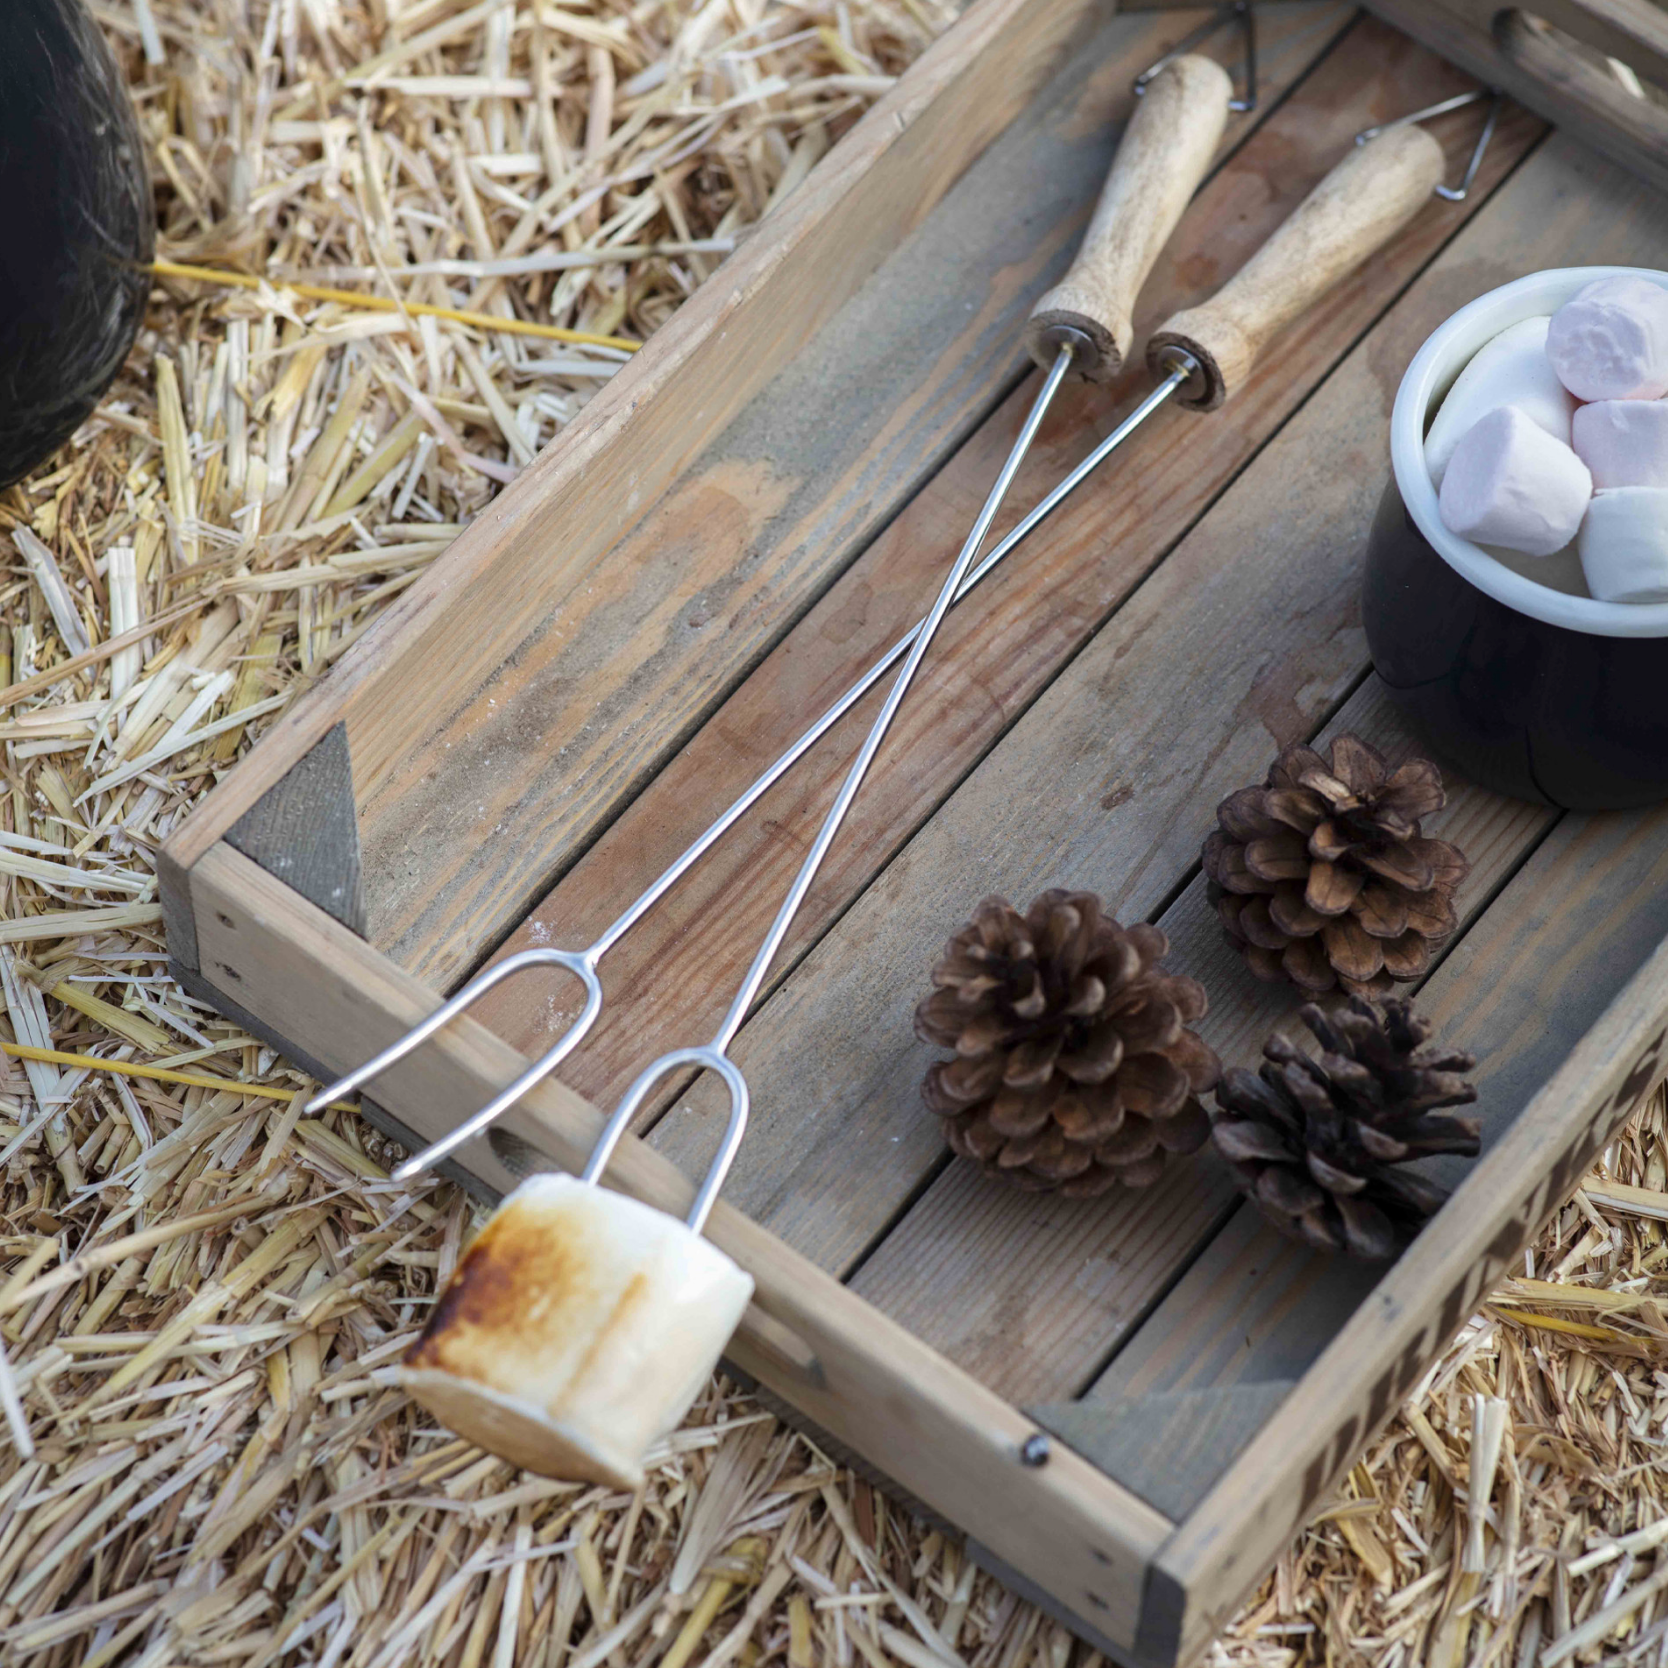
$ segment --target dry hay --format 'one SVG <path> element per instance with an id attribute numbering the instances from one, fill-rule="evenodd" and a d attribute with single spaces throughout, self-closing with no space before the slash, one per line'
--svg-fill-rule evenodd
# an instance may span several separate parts
<path id="1" fill-rule="evenodd" d="M 0 1030 L 30 1050 L 104 1060 L 0 1060 L 0 1396 L 35 1451 L 0 1433 L 0 1662 L 46 1667 L 195 1663 L 601 1668 L 602 1663 L 1049 1666 L 1088 1657 L 1058 1628 L 719 1381 L 635 1497 L 529 1479 L 453 1440 L 384 1381 L 469 1231 L 470 1209 L 456 1189 L 393 1187 L 383 1146 L 348 1110 L 301 1118 L 298 1074 L 170 983 L 150 858 L 157 842 L 261 726 L 324 670 L 630 351 L 511 333 L 513 321 L 635 341 L 654 329 L 948 17 L 945 1 L 575 0 L 116 0 L 99 11 L 128 66 L 159 184 L 164 257 L 505 319 L 492 332 L 264 289 L 162 284 L 124 377 L 72 445 L 0 504 L 4 791 L 0 793 Z M 1498 1302 L 1476 1321 L 1210 1655 L 1216 1664 L 1668 1661 L 1667 1508 L 1658 1479 L 1668 1381 L 1660 1370 L 1667 1194 L 1661 1098 L 1614 1148 Z"/>

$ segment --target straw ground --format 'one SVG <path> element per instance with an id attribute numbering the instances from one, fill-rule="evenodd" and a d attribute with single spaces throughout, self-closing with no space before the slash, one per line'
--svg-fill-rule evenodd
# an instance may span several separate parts
<path id="1" fill-rule="evenodd" d="M 0 1082 L 0 1661 L 38 1668 L 181 1664 L 569 1668 L 696 1662 L 1061 1668 L 1088 1653 L 875 1492 L 717 1381 L 634 1497 L 528 1478 L 448 1437 L 386 1382 L 472 1226 L 459 1192 L 389 1184 L 390 1152 L 347 1110 L 300 1116 L 301 1077 L 167 979 L 152 854 L 168 829 L 282 707 L 318 678 L 782 196 L 951 15 L 943 0 L 573 0 L 102 0 L 95 8 L 126 68 L 148 142 L 167 262 L 261 276 L 254 288 L 161 276 L 139 348 L 83 432 L 0 505 L 0 1036 L 12 1046 Z M 1659 1462 L 1668 1418 L 1668 1181 L 1659 1098 L 1611 1150 L 1501 1297 L 1476 1319 L 1211 1654 L 1218 1664 L 1668 1662 L 1668 1510 Z"/>

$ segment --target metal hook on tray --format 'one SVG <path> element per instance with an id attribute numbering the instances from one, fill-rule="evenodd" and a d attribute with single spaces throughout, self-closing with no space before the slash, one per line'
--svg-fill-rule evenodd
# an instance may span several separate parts
<path id="1" fill-rule="evenodd" d="M 1148 85 L 1175 59 L 1189 52 L 1226 24 L 1237 19 L 1241 27 L 1244 45 L 1244 95 L 1229 101 L 1229 109 L 1242 114 L 1254 110 L 1258 101 L 1255 21 L 1252 0 L 1229 0 L 1215 14 L 1135 78 L 1132 89 L 1137 96 L 1144 95 Z"/>
<path id="2" fill-rule="evenodd" d="M 1364 130 L 1356 135 L 1355 144 L 1359 146 L 1392 129 L 1424 121 L 1464 107 L 1486 98 L 1492 100 L 1486 120 L 1459 184 L 1453 188 L 1438 183 L 1434 193 L 1445 201 L 1458 202 L 1465 200 L 1480 168 L 1498 122 L 1503 95 L 1499 88 L 1478 88 L 1393 120 Z"/>

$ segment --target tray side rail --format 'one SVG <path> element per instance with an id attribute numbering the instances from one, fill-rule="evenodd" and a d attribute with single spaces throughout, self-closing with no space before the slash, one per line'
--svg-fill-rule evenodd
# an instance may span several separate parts
<path id="1" fill-rule="evenodd" d="M 1236 1461 L 1229 1467 L 1160 1553 L 1138 1649 L 1168 1660 L 1198 1652 L 1399 1405 L 1456 1331 L 1567 1198 L 1602 1148 L 1637 1105 L 1668 1073 L 1668 942 L 1662 944 L 1564 1060 L 1500 1140 L 1471 1170 L 1450 1201 L 1368 1296 Z"/>
<path id="2" fill-rule="evenodd" d="M 1035 1423 L 721 1200 L 707 1226 L 710 1237 L 755 1277 L 756 1296 L 729 1353 L 738 1368 L 974 1540 L 1123 1653 L 1132 1651 L 1151 1559 L 1174 1525 L 1059 1443 L 1051 1445 L 1045 1464 L 1027 1463 L 1026 1442 L 1040 1434 Z M 200 929 L 201 970 L 188 979 L 193 988 L 236 1009 L 238 989 L 248 981 L 282 997 L 264 1002 L 261 1023 L 277 1039 L 304 1037 L 314 1064 L 335 1071 L 398 1034 L 435 1004 L 433 994 L 319 908 L 222 843 L 196 864 L 189 878 Z M 465 1017 L 414 1060 L 388 1072 L 387 1091 L 413 1133 L 427 1140 L 445 1131 L 525 1066 L 520 1055 Z M 603 1121 L 597 1109 L 555 1082 L 532 1093 L 489 1138 L 460 1150 L 457 1161 L 483 1193 L 500 1194 L 514 1187 L 529 1150 L 571 1170 L 579 1167 Z M 676 1215 L 685 1212 L 693 1185 L 668 1161 L 628 1136 L 610 1172 L 611 1183 Z"/>

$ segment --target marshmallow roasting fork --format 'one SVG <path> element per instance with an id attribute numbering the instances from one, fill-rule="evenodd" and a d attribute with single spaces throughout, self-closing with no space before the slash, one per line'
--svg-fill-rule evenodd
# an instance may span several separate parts
<path id="1" fill-rule="evenodd" d="M 400 1041 L 315 1097 L 333 1100 L 403 1057 L 498 980 L 533 964 L 564 966 L 586 983 L 587 1007 L 561 1042 L 460 1129 L 395 1173 L 409 1176 L 473 1136 L 557 1064 L 593 1023 L 602 1002 L 593 964 L 752 803 L 903 654 L 903 666 L 712 1042 L 665 1053 L 641 1071 L 605 1126 L 581 1177 L 534 1174 L 505 1198 L 464 1256 L 398 1376 L 407 1389 L 456 1432 L 537 1473 L 636 1487 L 649 1444 L 681 1422 L 748 1305 L 753 1280 L 700 1233 L 745 1133 L 749 1089 L 727 1052 L 947 610 L 1144 419 L 1173 396 L 1190 409 L 1214 411 L 1247 376 L 1265 343 L 1414 216 L 1442 175 L 1442 149 L 1419 127 L 1398 128 L 1347 157 L 1211 301 L 1173 316 L 1150 340 L 1147 353 L 1159 386 L 975 571 L 973 559 L 1056 391 L 1069 370 L 1098 381 L 1114 376 L 1133 344 L 1132 301 L 1214 152 L 1225 124 L 1230 81 L 1212 61 L 1181 57 L 1153 80 L 1130 125 L 1075 266 L 1033 309 L 1026 344 L 1048 373 L 1011 453 L 928 616 L 779 760 L 587 952 L 529 951 L 492 967 Z M 657 1082 L 684 1067 L 714 1071 L 731 1095 L 722 1145 L 684 1221 L 598 1185 L 617 1144 Z"/>

